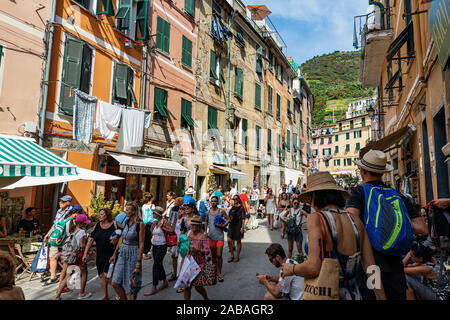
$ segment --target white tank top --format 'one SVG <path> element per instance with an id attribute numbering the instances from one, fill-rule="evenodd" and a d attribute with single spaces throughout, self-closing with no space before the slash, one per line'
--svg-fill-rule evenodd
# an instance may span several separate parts
<path id="1" fill-rule="evenodd" d="M 152 244 L 155 245 L 165 245 L 166 243 L 165 235 L 164 232 L 161 227 L 158 226 L 153 229 L 152 236 Z"/>

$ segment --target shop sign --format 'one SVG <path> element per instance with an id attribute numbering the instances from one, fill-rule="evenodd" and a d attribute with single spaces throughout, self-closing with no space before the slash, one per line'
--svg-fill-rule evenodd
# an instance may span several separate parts
<path id="1" fill-rule="evenodd" d="M 428 14 L 428 19 L 429 23 L 436 49 L 442 69 L 444 69 L 447 63 L 450 53 L 450 34 L 448 29 L 450 21 L 450 0 L 435 0 L 431 3 Z"/>
<path id="2" fill-rule="evenodd" d="M 124 165 L 120 165 L 120 172 L 124 173 L 133 174 L 153 175 L 158 176 L 166 176 L 181 177 L 185 177 L 189 176 L 189 172 L 187 171 L 175 170 L 171 169 L 157 168 L 146 167 L 136 166 Z"/>

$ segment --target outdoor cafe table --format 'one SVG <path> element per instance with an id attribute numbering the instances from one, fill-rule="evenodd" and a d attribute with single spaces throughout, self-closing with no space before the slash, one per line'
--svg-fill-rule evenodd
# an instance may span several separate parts
<path id="1" fill-rule="evenodd" d="M 21 246 L 22 253 L 30 253 L 37 252 L 41 246 L 42 245 L 41 236 L 37 235 L 30 237 L 19 236 L 16 234 L 12 235 L 2 239 L 10 240 L 14 240 L 13 241 Z"/>

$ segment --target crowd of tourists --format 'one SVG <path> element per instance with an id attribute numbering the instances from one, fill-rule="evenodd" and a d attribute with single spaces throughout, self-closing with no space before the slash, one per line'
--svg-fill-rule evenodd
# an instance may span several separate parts
<path id="1" fill-rule="evenodd" d="M 85 291 L 88 273 L 87 263 L 93 250 L 102 294 L 101 300 L 111 299 L 107 287 L 112 286 L 117 300 L 136 299 L 142 285 L 142 259 L 152 259 L 152 286 L 143 296 L 152 296 L 168 287 L 170 282 L 174 282 L 178 293 L 184 293 L 184 300 L 191 300 L 192 286 L 205 300 L 209 299 L 206 287 L 225 280 L 223 273 L 223 252 L 226 234 L 229 255 L 227 263 L 239 263 L 243 247 L 242 240 L 246 231 L 258 225 L 257 216 L 267 217 L 267 229 L 280 231 L 280 242 L 287 241 L 287 253 L 280 243 L 272 243 L 265 252 L 271 264 L 281 271 L 274 275 L 257 275 L 258 282 L 268 289 L 263 299 L 305 300 L 328 299 L 357 300 L 414 300 L 448 300 L 450 296 L 448 261 L 449 248 L 444 246 L 438 237 L 448 232 L 450 199 L 439 199 L 418 210 L 411 199 L 382 182 L 383 174 L 392 170 L 383 152 L 372 150 L 355 162 L 359 168 L 363 183 L 347 190 L 341 187 L 328 172 L 317 172 L 308 176 L 306 185 L 294 185 L 292 181 L 275 191 L 265 185 L 261 192 L 255 183 L 250 191 L 243 187 L 240 193 L 232 183 L 228 192 L 220 186 L 210 189 L 195 200 L 193 187 L 189 187 L 181 197 L 171 191 L 167 191 L 165 207 L 155 206 L 152 193 L 144 193 L 142 200 L 125 203 L 124 211 L 114 218 L 109 208 L 101 209 L 96 224 L 90 221 L 80 205 L 72 205 L 72 199 L 68 194 L 59 199 L 59 207 L 51 228 L 44 237 L 44 243 L 49 244 L 49 277 L 42 286 L 58 284 L 54 297 L 59 301 L 64 293 L 77 289 L 79 299 L 89 298 L 93 293 Z M 24 298 L 21 289 L 12 285 L 9 289 L 10 297 Z M 172 268 L 169 278 L 163 265 L 167 255 L 171 259 Z M 5 255 L 0 255 L 0 269 L 13 264 Z M 189 279 L 184 276 L 194 264 L 199 271 Z M 58 263 L 62 263 L 62 271 L 57 278 Z M 20 226 L 33 225 L 33 218 Z M 0 287 L 0 297 L 5 295 L 6 289 Z M 430 218 L 440 210 L 440 216 Z M 439 217 L 439 225 L 434 224 Z M 8 280 L 1 279 L 0 284 Z"/>

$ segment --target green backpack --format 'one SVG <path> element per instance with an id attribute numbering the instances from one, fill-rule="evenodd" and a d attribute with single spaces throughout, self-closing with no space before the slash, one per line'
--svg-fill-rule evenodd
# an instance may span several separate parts
<path id="1" fill-rule="evenodd" d="M 70 217 L 66 219 L 58 222 L 56 225 L 49 238 L 49 243 L 51 246 L 55 246 L 57 247 L 62 245 L 66 237 L 66 226 L 68 222 L 74 218 L 75 217 Z"/>
<path id="2" fill-rule="evenodd" d="M 184 258 L 188 252 L 190 243 L 186 234 L 181 234 L 178 240 L 179 242 L 178 250 L 181 256 Z"/>

